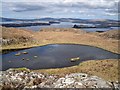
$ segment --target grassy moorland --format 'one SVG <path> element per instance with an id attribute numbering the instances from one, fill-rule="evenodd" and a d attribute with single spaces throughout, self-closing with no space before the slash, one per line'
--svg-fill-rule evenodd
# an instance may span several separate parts
<path id="1" fill-rule="evenodd" d="M 3 27 L 2 29 L 2 33 L 3 41 L 2 50 L 16 49 L 27 48 L 31 47 L 40 46 L 48 44 L 62 43 L 73 44 L 80 44 L 89 45 L 105 49 L 106 50 L 108 50 L 112 52 L 119 53 L 118 51 L 118 47 L 119 37 L 118 32 L 117 30 L 111 31 L 100 33 L 94 32 L 92 33 L 86 32 L 82 30 L 75 29 L 69 28 L 65 29 L 55 28 L 47 28 L 37 32 L 29 31 L 31 30 L 26 30 L 11 28 L 7 28 Z"/>
<path id="2" fill-rule="evenodd" d="M 34 70 L 34 72 L 39 72 L 52 74 L 56 74 L 63 75 L 63 76 L 67 74 L 74 73 L 80 73 L 78 72 L 82 73 L 86 73 L 90 75 L 95 75 L 100 77 L 104 79 L 110 81 L 114 81 L 112 82 L 117 81 L 118 81 L 119 77 L 119 74 L 120 70 L 118 66 L 118 63 L 120 63 L 120 61 L 115 59 L 108 59 L 106 60 L 94 60 L 86 61 L 82 63 L 79 63 L 81 64 L 75 66 L 62 68 L 52 69 L 46 69 L 38 70 Z"/>
<path id="3" fill-rule="evenodd" d="M 0 36 L 2 39 L 2 49 L 3 51 L 10 50 L 15 50 L 20 49 L 27 48 L 49 44 L 57 44 L 55 43 L 64 44 L 62 43 L 69 44 L 80 44 L 89 45 L 105 49 L 106 50 L 116 53 L 120 53 L 118 50 L 118 45 L 120 36 L 118 32 L 118 30 L 114 30 L 101 33 L 95 32 L 84 32 L 86 31 L 70 28 L 66 28 L 62 29 L 58 28 L 47 28 L 43 29 L 40 31 L 36 32 L 28 30 L 24 30 L 20 29 L 10 28 L 0 27 L 2 31 L 2 35 L 0 35 Z M 100 61 L 95 60 L 87 61 L 79 64 L 79 65 L 71 67 L 64 68 L 50 69 L 34 70 L 37 72 L 42 72 L 52 74 L 59 74 L 63 75 L 69 73 L 82 72 L 87 73 L 92 75 L 96 75 L 101 77 L 107 80 L 114 81 L 118 80 L 118 66 L 119 60 L 111 59 L 109 60 L 98 60 Z"/>

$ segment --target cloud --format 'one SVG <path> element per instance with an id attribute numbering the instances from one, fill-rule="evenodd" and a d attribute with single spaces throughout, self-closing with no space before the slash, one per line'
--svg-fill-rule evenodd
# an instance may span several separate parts
<path id="1" fill-rule="evenodd" d="M 104 14 L 111 16 L 119 15 L 119 13 L 111 13 L 107 12 Z"/>
<path id="2" fill-rule="evenodd" d="M 14 0 L 5 0 L 7 1 L 2 1 L 3 5 L 2 4 L 3 10 L 3 12 L 6 11 L 6 8 L 11 11 L 13 12 L 20 13 L 18 12 L 22 13 L 27 12 L 31 12 L 35 11 L 38 12 L 42 12 L 38 14 L 46 16 L 51 15 L 57 15 L 61 16 L 59 15 L 65 16 L 63 15 L 69 14 L 69 16 L 74 14 L 76 16 L 82 15 L 91 16 L 95 16 L 99 14 L 103 15 L 103 13 L 108 16 L 113 16 L 118 15 L 118 5 L 120 1 L 120 0 L 34 0 L 34 3 L 33 0 L 20 0 L 22 1 Z M 34 14 L 33 12 L 32 14 Z"/>
<path id="3" fill-rule="evenodd" d="M 69 8 L 69 9 L 73 8 L 72 9 L 76 8 L 80 9 L 81 7 L 81 9 L 85 8 L 90 9 L 109 9 L 109 8 L 113 9 L 117 9 L 116 4 L 116 2 L 115 1 L 111 1 L 108 3 L 107 1 L 101 0 L 97 1 L 99 0 L 94 0 L 94 3 L 93 0 L 91 0 L 91 2 L 87 0 L 75 0 L 73 3 L 73 0 L 64 0 L 64 1 L 60 3 L 56 2 L 39 2 L 41 3 L 37 2 L 39 3 L 35 2 L 26 2 L 22 3 L 24 2 L 18 2 L 14 3 L 8 2 L 14 5 L 10 8 L 15 8 L 12 10 L 17 11 L 23 11 L 36 10 L 40 9 L 40 10 L 48 8 L 46 9 L 51 9 L 53 10 L 62 8 L 61 9 Z"/>
<path id="4" fill-rule="evenodd" d="M 40 5 L 38 5 L 34 3 L 35 4 L 29 3 L 25 3 L 21 2 L 19 3 L 13 2 L 15 3 L 7 2 L 8 3 L 3 2 L 2 5 L 3 11 L 7 8 L 15 12 L 22 12 L 27 11 L 40 10 L 44 10 L 46 8 L 44 6 L 39 4 Z"/>

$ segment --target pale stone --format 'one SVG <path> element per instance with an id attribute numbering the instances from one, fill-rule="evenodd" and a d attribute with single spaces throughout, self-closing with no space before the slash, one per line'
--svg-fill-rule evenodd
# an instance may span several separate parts
<path id="1" fill-rule="evenodd" d="M 75 82 L 76 81 L 72 78 L 69 78 L 65 79 L 66 80 L 62 83 L 71 84 Z"/>

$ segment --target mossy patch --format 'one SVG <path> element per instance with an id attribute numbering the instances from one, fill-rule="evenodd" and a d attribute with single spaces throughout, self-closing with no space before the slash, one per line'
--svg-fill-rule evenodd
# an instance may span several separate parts
<path id="1" fill-rule="evenodd" d="M 14 68 L 14 70 L 23 71 L 31 72 L 30 71 L 28 68 L 23 67 L 21 68 Z"/>

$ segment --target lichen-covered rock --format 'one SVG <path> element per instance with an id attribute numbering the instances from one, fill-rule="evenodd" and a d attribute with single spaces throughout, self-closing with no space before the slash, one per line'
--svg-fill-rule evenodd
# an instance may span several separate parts
<path id="1" fill-rule="evenodd" d="M 20 69 L 21 70 L 17 69 L 9 69 L 9 70 L 2 72 L 0 72 L 0 88 L 5 90 L 9 89 L 10 90 L 13 88 L 19 88 L 21 90 L 33 89 L 38 88 L 36 89 L 43 88 L 117 88 L 115 89 L 119 88 L 120 84 L 117 82 L 115 83 L 111 82 L 113 83 L 104 80 L 104 79 L 101 78 L 96 76 L 91 76 L 87 74 L 83 73 L 76 73 L 68 74 L 62 77 L 61 77 L 58 75 L 51 75 L 38 73 L 34 72 L 30 72 L 30 70 Z"/>

